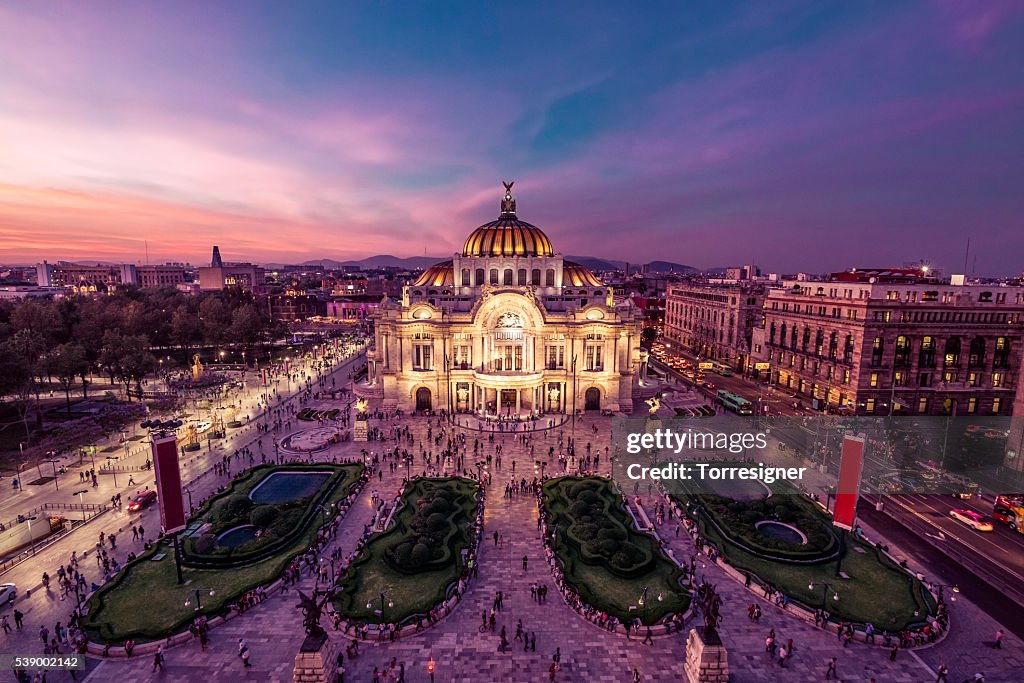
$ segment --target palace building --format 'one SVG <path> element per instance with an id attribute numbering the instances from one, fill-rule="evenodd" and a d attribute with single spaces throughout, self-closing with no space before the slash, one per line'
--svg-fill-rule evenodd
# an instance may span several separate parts
<path id="1" fill-rule="evenodd" d="M 385 299 L 374 313 L 374 343 L 368 354 L 368 378 L 356 391 L 386 408 L 473 413 L 483 417 L 571 414 L 573 409 L 631 412 L 634 386 L 641 372 L 641 312 L 627 299 L 620 299 L 584 266 L 563 259 L 542 229 L 519 219 L 508 181 L 498 219 L 475 228 L 466 239 L 463 249 L 450 260 L 432 266 L 403 288 L 401 300 Z"/>

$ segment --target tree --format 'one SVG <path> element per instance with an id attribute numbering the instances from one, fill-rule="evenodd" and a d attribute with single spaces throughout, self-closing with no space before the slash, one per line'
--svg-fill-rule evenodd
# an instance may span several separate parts
<path id="1" fill-rule="evenodd" d="M 247 352 L 251 354 L 253 347 L 261 341 L 265 332 L 266 324 L 254 305 L 246 304 L 240 308 L 236 309 L 232 317 L 231 332 L 231 340 L 243 344 Z"/>
<path id="2" fill-rule="evenodd" d="M 27 414 L 30 407 L 34 375 L 32 363 L 21 351 L 13 340 L 9 340 L 0 345 L 0 401 L 5 397 L 12 397 L 12 402 L 24 427 L 26 440 L 30 435 L 27 418 Z"/>
<path id="3" fill-rule="evenodd" d="M 85 349 L 77 343 L 71 342 L 58 345 L 44 357 L 44 362 L 49 373 L 57 378 L 66 395 L 66 410 L 70 416 L 70 392 L 76 378 L 88 371 Z"/>
<path id="4" fill-rule="evenodd" d="M 123 343 L 121 348 L 120 365 L 121 381 L 125 384 L 127 398 L 131 400 L 130 385 L 135 384 L 137 396 L 141 399 L 142 395 L 142 380 L 156 369 L 157 363 L 155 356 L 149 352 L 149 342 L 145 335 L 134 335 L 123 338 Z"/>
<path id="5" fill-rule="evenodd" d="M 194 344 L 202 340 L 203 336 L 203 323 L 195 312 L 193 312 L 187 304 L 183 304 L 174 309 L 171 319 L 171 337 L 174 343 L 181 347 L 187 357 L 190 356 Z"/>

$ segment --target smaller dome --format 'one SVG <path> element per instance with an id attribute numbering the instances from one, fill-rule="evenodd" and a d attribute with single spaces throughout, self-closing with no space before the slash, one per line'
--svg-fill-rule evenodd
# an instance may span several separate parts
<path id="1" fill-rule="evenodd" d="M 454 276 L 453 261 L 449 260 L 444 262 L 438 263 L 431 266 L 421 274 L 413 284 L 415 286 L 440 287 L 454 285 Z"/>
<path id="2" fill-rule="evenodd" d="M 568 261 L 563 261 L 563 286 L 586 287 L 602 287 L 603 283 L 585 267 L 579 264 Z"/>

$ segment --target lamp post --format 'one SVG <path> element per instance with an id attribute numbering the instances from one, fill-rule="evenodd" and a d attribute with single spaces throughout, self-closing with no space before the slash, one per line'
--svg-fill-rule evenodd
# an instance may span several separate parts
<path id="1" fill-rule="evenodd" d="M 193 508 L 193 507 L 190 488 L 186 488 L 185 491 L 188 497 L 189 508 L 189 512 L 191 515 Z"/>
<path id="2" fill-rule="evenodd" d="M 944 604 L 944 588 L 950 588 L 952 593 L 959 594 L 960 592 L 958 585 L 942 584 L 937 584 L 938 591 L 937 600 L 938 604 Z M 950 598 L 951 603 L 956 601 L 956 597 L 954 596 Z"/>
<path id="3" fill-rule="evenodd" d="M 648 607 L 649 603 L 648 598 L 649 587 L 645 586 L 638 601 L 638 605 L 643 611 L 643 615 L 642 622 L 646 625 L 648 618 Z M 659 593 L 657 597 L 657 601 L 663 601 L 663 595 Z"/>
<path id="4" fill-rule="evenodd" d="M 88 492 L 87 488 L 75 492 L 71 495 L 78 495 L 80 499 L 80 503 L 82 506 L 83 520 L 82 518 L 83 524 L 86 520 L 86 515 L 84 505 L 84 494 Z"/>
<path id="5" fill-rule="evenodd" d="M 214 597 L 216 593 L 214 589 L 210 589 L 199 587 L 194 589 L 196 607 L 194 607 L 194 611 L 198 613 L 202 608 L 200 595 L 201 591 L 209 591 L 209 597 Z M 191 599 L 186 599 L 184 604 L 188 608 L 191 604 Z"/>
<path id="6" fill-rule="evenodd" d="M 36 551 L 35 549 L 34 538 L 31 531 L 31 522 L 37 519 L 38 518 L 35 516 L 24 517 L 28 526 L 28 530 L 30 537 L 31 551 L 34 556 Z"/>
<path id="7" fill-rule="evenodd" d="M 577 394 L 577 355 L 574 354 L 571 362 L 573 379 L 572 416 L 572 425 L 571 429 L 572 433 L 572 442 L 571 446 L 574 451 L 575 445 L 575 432 L 576 416 Z"/>
<path id="8" fill-rule="evenodd" d="M 379 612 L 381 620 L 381 623 L 384 623 L 384 612 L 385 608 L 386 592 L 382 591 L 379 595 L 380 603 L 380 608 Z M 388 600 L 386 603 L 388 608 L 393 608 L 394 604 L 393 601 Z M 367 609 L 373 609 L 373 602 L 371 599 L 367 604 Z M 374 610 L 374 612 L 378 612 L 378 610 Z"/>
<path id="9" fill-rule="evenodd" d="M 53 478 L 55 485 L 55 489 L 59 490 L 58 478 L 57 474 L 56 465 L 57 459 L 52 458 L 49 460 L 53 469 Z"/>
<path id="10" fill-rule="evenodd" d="M 832 597 L 833 601 L 839 601 L 840 598 L 838 593 L 830 583 L 826 582 L 819 582 L 819 584 L 812 583 L 808 583 L 808 590 L 814 590 L 819 585 L 823 588 L 823 610 L 827 603 L 827 595 L 830 590 L 833 594 Z"/>
<path id="11" fill-rule="evenodd" d="M 113 475 L 115 488 L 117 488 L 116 474 L 116 470 L 111 463 L 111 461 L 117 460 L 111 456 L 107 456 L 106 459 Z"/>

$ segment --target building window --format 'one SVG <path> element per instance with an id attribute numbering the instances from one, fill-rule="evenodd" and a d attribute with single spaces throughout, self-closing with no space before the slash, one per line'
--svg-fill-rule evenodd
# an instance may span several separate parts
<path id="1" fill-rule="evenodd" d="M 977 405 L 977 397 L 970 397 L 968 400 L 967 413 L 972 415 L 976 413 Z"/>
<path id="2" fill-rule="evenodd" d="M 918 383 L 920 387 L 927 387 L 931 386 L 931 373 L 919 373 L 919 379 Z"/>
<path id="3" fill-rule="evenodd" d="M 969 386 L 976 387 L 980 386 L 980 373 L 976 372 L 970 372 L 968 375 L 968 382 Z"/>
<path id="4" fill-rule="evenodd" d="M 551 287 L 555 287 L 555 273 L 554 269 L 547 269 L 545 277 L 546 277 L 546 286 Z"/>
<path id="5" fill-rule="evenodd" d="M 584 365 L 584 369 L 588 371 L 603 371 L 603 344 L 587 344 L 585 348 Z"/>
<path id="6" fill-rule="evenodd" d="M 969 349 L 968 368 L 979 368 L 984 366 L 985 352 L 985 339 L 980 336 L 973 338 L 970 344 Z"/>
<path id="7" fill-rule="evenodd" d="M 811 332 L 809 328 L 805 326 L 803 333 L 801 345 L 801 352 L 807 352 L 810 342 Z"/>
<path id="8" fill-rule="evenodd" d="M 871 372 L 870 377 L 869 386 L 873 388 L 878 388 L 879 373 L 875 372 Z"/>
<path id="9" fill-rule="evenodd" d="M 919 367 L 934 367 L 935 363 L 935 344 L 934 337 L 930 336 L 926 336 L 922 338 L 919 356 Z"/>
<path id="10" fill-rule="evenodd" d="M 993 368 L 1005 368 L 1009 367 L 1009 343 L 1007 337 L 1000 337 L 996 339 L 993 363 Z"/>
<path id="11" fill-rule="evenodd" d="M 461 284 L 466 287 L 471 286 L 471 280 L 470 282 L 471 273 L 470 269 L 464 268 L 461 272 Z"/>
<path id="12" fill-rule="evenodd" d="M 867 398 L 865 402 L 865 412 L 873 414 L 876 410 L 876 398 Z"/>
<path id="13" fill-rule="evenodd" d="M 546 347 L 545 357 L 547 369 L 557 369 L 564 368 L 564 355 L 565 347 L 561 345 L 550 345 Z"/>
<path id="14" fill-rule="evenodd" d="M 483 268 L 479 268 L 475 270 L 475 280 L 474 284 L 477 286 L 482 286 L 485 282 L 485 272 Z"/>
<path id="15" fill-rule="evenodd" d="M 849 369 L 845 369 L 843 373 L 843 380 L 842 380 L 844 384 L 848 384 L 850 381 L 851 376 L 851 372 Z"/>
<path id="16" fill-rule="evenodd" d="M 503 286 L 509 286 L 513 285 L 513 272 L 510 268 L 504 270 L 503 275 Z"/>
<path id="17" fill-rule="evenodd" d="M 958 367 L 960 364 L 961 342 L 959 337 L 949 337 L 946 341 L 944 355 L 944 363 L 945 367 Z"/>
<path id="18" fill-rule="evenodd" d="M 490 269 L 490 276 L 489 280 L 491 285 L 499 285 L 499 273 L 498 269 Z"/>
<path id="19" fill-rule="evenodd" d="M 454 349 L 455 353 L 455 369 L 470 369 L 472 365 L 471 345 L 456 345 Z"/>
<path id="20" fill-rule="evenodd" d="M 898 371 L 894 373 L 894 386 L 906 386 L 907 382 L 907 373 L 903 371 Z"/>
<path id="21" fill-rule="evenodd" d="M 881 337 L 875 337 L 873 341 L 872 350 L 871 367 L 877 367 L 881 366 L 884 349 L 884 339 Z"/>
<path id="22" fill-rule="evenodd" d="M 999 388 L 1003 386 L 1003 373 L 999 372 L 992 372 L 992 384 L 993 388 Z"/>
<path id="23" fill-rule="evenodd" d="M 432 344 L 414 344 L 413 349 L 413 369 L 421 371 L 429 370 L 433 369 Z"/>
<path id="24" fill-rule="evenodd" d="M 532 269 L 531 274 L 531 284 L 537 286 L 541 286 L 541 273 L 540 269 Z"/>
<path id="25" fill-rule="evenodd" d="M 996 397 L 993 399 L 992 410 L 992 414 L 997 414 L 1000 412 L 1002 401 L 1002 397 Z"/>
<path id="26" fill-rule="evenodd" d="M 958 382 L 958 372 L 955 370 L 946 370 L 943 374 L 943 381 L 947 383 Z"/>
<path id="27" fill-rule="evenodd" d="M 910 364 L 910 355 L 911 347 L 909 338 L 904 335 L 899 335 L 896 340 L 894 360 L 895 367 L 908 367 Z"/>
<path id="28" fill-rule="evenodd" d="M 517 275 L 517 283 L 519 286 L 523 286 L 527 285 L 527 269 L 519 269 Z"/>
<path id="29" fill-rule="evenodd" d="M 921 397 L 918 402 L 917 413 L 920 414 L 927 414 L 928 408 L 928 397 Z"/>

